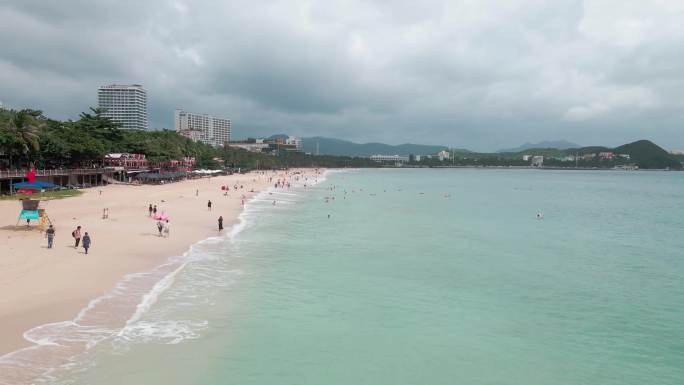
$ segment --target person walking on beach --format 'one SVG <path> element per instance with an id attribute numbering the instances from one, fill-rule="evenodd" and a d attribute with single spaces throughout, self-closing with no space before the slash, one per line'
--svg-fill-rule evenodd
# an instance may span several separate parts
<path id="1" fill-rule="evenodd" d="M 167 237 L 168 239 L 170 232 L 170 224 L 168 219 L 167 219 L 164 225 L 163 231 L 164 233 L 164 237 Z"/>
<path id="2" fill-rule="evenodd" d="M 73 237 L 75 241 L 74 248 L 76 249 L 78 246 L 80 242 L 81 238 L 81 226 L 77 226 L 77 227 L 72 233 L 72 237 Z"/>
<path id="3" fill-rule="evenodd" d="M 52 247 L 55 234 L 55 230 L 53 226 L 54 225 L 49 225 L 49 227 L 46 231 L 46 235 L 48 243 L 47 249 L 51 249 Z"/>
<path id="4" fill-rule="evenodd" d="M 160 220 L 158 220 L 156 226 L 157 224 L 158 232 L 160 237 L 162 236 L 162 232 L 164 227 L 163 222 Z"/>
<path id="5" fill-rule="evenodd" d="M 223 230 L 223 217 L 221 216 L 219 216 L 218 221 L 218 230 L 221 231 Z"/>
<path id="6" fill-rule="evenodd" d="M 153 212 L 153 208 L 152 204 L 149 204 L 148 212 L 148 216 L 152 216 Z"/>
<path id="7" fill-rule="evenodd" d="M 154 205 L 153 210 L 153 214 L 156 215 L 157 211 L 157 205 Z"/>
<path id="8" fill-rule="evenodd" d="M 90 247 L 91 243 L 91 239 L 88 233 L 89 232 L 85 232 L 85 236 L 84 234 L 82 245 L 85 251 L 85 254 L 88 254 L 88 250 Z"/>
<path id="9" fill-rule="evenodd" d="M 208 210 L 211 211 L 212 205 L 212 203 L 210 199 L 207 204 Z"/>

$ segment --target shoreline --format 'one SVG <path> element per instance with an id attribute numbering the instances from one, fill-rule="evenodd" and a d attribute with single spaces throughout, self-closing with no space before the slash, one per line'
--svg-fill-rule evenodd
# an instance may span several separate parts
<path id="1" fill-rule="evenodd" d="M 108 296 L 130 277 L 151 274 L 143 290 L 148 293 L 171 272 L 163 268 L 182 268 L 184 255 L 195 245 L 215 237 L 231 237 L 241 222 L 241 215 L 244 211 L 242 194 L 246 204 L 262 192 L 268 191 L 276 180 L 290 178 L 301 169 L 287 172 L 268 172 L 197 179 L 162 185 L 129 186 L 113 185 L 88 190 L 82 196 L 50 202 L 46 208 L 57 229 L 54 247 L 50 251 L 45 247 L 46 241 L 37 230 L 26 231 L 15 228 L 12 212 L 19 210 L 17 201 L 0 201 L 0 216 L 4 219 L 0 226 L 0 250 L 7 250 L 11 256 L 0 261 L 0 290 L 18 295 L 0 300 L 0 368 L 18 352 L 36 353 L 31 349 L 60 343 L 44 337 L 42 328 L 49 328 L 54 325 L 79 328 L 93 320 L 89 312 L 96 313 L 107 306 Z M 159 205 L 171 218 L 170 238 L 161 238 L 156 235 L 155 221 L 147 217 L 147 202 Z M 84 231 L 90 231 L 94 243 L 88 255 L 83 254 L 82 249 L 74 250 L 70 232 L 75 223 L 83 223 Z M 133 317 L 145 300 L 145 295 L 134 304 L 134 312 L 114 321 L 121 328 Z M 110 219 L 101 219 L 101 209 L 93 210 L 103 205 L 105 199 L 110 210 Z M 218 232 L 216 218 L 221 214 L 224 219 L 224 231 Z M 230 186 L 227 197 L 220 187 L 224 185 Z M 212 201 L 211 212 L 206 207 L 207 199 Z M 233 186 L 241 184 L 244 188 L 234 191 Z M 56 352 L 45 352 L 44 356 L 51 356 Z M 130 201 L 139 201 L 131 207 Z"/>

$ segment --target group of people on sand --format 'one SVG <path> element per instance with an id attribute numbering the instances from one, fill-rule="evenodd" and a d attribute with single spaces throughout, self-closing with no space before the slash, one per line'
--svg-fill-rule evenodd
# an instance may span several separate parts
<path id="1" fill-rule="evenodd" d="M 148 216 L 158 219 L 157 220 L 156 224 L 159 237 L 168 237 L 170 232 L 170 226 L 168 218 L 163 218 L 164 216 L 163 211 L 160 219 L 157 215 L 157 205 L 149 204 L 148 209 Z M 291 183 L 285 178 L 277 178 L 274 187 L 283 189 L 287 188 L 291 188 Z M 290 175 L 286 172 L 290 179 L 298 181 L 302 178 L 307 182 L 309 178 L 304 175 L 296 173 Z M 238 181 L 232 187 L 233 191 L 238 191 L 243 189 L 246 187 Z M 223 217 L 219 216 L 217 220 L 218 224 L 218 230 L 221 231 L 224 229 L 223 222 Z M 230 185 L 222 185 L 220 190 L 224 191 L 224 195 L 231 190 Z M 208 211 L 212 211 L 213 203 L 211 200 L 207 200 L 206 206 Z M 243 193 L 241 196 L 241 203 L 244 207 L 246 197 Z M 195 196 L 199 196 L 199 189 L 196 189 Z M 273 177 L 269 177 L 269 182 L 273 182 Z M 273 200 L 272 205 L 276 205 L 277 201 Z M 254 193 L 254 187 L 249 191 Z"/>
<path id="2" fill-rule="evenodd" d="M 79 224 L 72 232 L 72 237 L 74 240 L 74 249 L 78 249 L 79 245 L 83 248 L 87 255 L 92 243 L 91 235 L 87 232 L 82 232 L 82 228 Z M 170 224 L 168 218 L 159 218 L 156 223 L 157 230 L 160 237 L 169 237 L 170 233 Z M 49 225 L 45 232 L 45 236 L 47 239 L 47 248 L 52 250 L 56 234 L 56 230 L 53 225 Z M 274 188 L 290 188 L 292 184 L 285 178 L 277 178 Z M 158 210 L 157 205 L 149 204 L 148 209 L 148 216 L 157 219 L 157 214 Z M 219 231 L 224 230 L 223 221 L 223 217 L 219 216 L 217 221 Z M 233 190 L 238 191 L 245 188 L 240 182 L 233 184 Z M 290 175 L 286 172 L 290 179 L 294 179 L 296 181 L 300 181 L 300 175 L 297 173 Z M 109 208 L 103 210 L 103 219 L 107 218 L 109 213 Z M 208 211 L 212 211 L 212 202 L 208 199 L 207 204 Z M 241 202 L 244 206 L 246 197 L 243 193 L 241 196 Z M 226 192 L 231 188 L 227 184 L 224 188 Z M 307 177 L 302 174 L 303 180 L 308 181 Z M 269 182 L 273 182 L 273 177 L 269 177 Z M 197 189 L 195 195 L 199 196 L 199 189 Z M 271 204 L 276 205 L 275 199 Z M 254 192 L 253 187 L 249 192 Z M 165 216 L 163 211 L 161 217 Z M 262 175 L 267 174 L 262 171 Z"/>
<path id="3" fill-rule="evenodd" d="M 91 239 L 88 232 L 85 232 L 85 233 L 81 239 L 81 226 L 77 226 L 77 228 L 76 229 L 72 231 L 72 237 L 73 237 L 75 241 L 74 248 L 78 248 L 80 242 L 85 251 L 85 254 L 88 254 L 88 250 L 90 247 L 91 243 Z"/>
<path id="4" fill-rule="evenodd" d="M 155 205 L 149 204 L 148 211 L 148 216 L 153 217 L 151 216 L 156 215 L 157 211 L 157 205 Z"/>
<path id="5" fill-rule="evenodd" d="M 160 237 L 169 237 L 170 233 L 170 224 L 168 219 L 164 220 L 166 221 L 158 220 L 156 224 L 158 231 Z"/>
<path id="6" fill-rule="evenodd" d="M 148 209 L 148 216 L 157 219 L 156 225 L 158 232 L 159 237 L 169 237 L 170 233 L 170 224 L 168 218 L 164 218 L 165 216 L 163 212 L 161 216 L 157 218 L 157 205 L 149 204 Z"/>
<path id="7" fill-rule="evenodd" d="M 76 249 L 81 245 L 85 251 L 85 254 L 87 254 L 92 242 L 91 238 L 88 232 L 85 232 L 82 237 L 81 226 L 79 225 L 72 232 L 72 236 L 74 239 L 74 249 Z M 45 232 L 45 236 L 47 239 L 47 248 L 50 249 L 53 247 L 56 231 L 53 225 L 49 225 L 48 229 Z"/>

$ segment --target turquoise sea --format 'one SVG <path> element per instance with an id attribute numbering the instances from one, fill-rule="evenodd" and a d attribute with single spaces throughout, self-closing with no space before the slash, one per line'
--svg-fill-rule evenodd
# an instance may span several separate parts
<path id="1" fill-rule="evenodd" d="M 84 385 L 134 384 L 347 385 L 411 384 L 534 385 L 562 384 L 684 385 L 684 173 L 669 172 L 555 171 L 527 170 L 423 169 L 419 170 L 366 170 L 328 173 L 325 181 L 309 189 L 298 188 L 262 195 L 250 203 L 233 235 L 198 243 L 185 257 L 185 263 L 148 295 L 137 316 L 123 330 L 93 346 L 90 351 L 36 383 Z"/>

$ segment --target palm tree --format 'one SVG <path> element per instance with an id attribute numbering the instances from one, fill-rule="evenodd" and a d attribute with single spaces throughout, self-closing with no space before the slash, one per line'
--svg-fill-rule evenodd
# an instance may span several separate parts
<path id="1" fill-rule="evenodd" d="M 15 137 L 9 152 L 11 166 L 12 161 L 11 157 L 13 152 L 21 156 L 25 156 L 30 159 L 30 155 L 38 152 L 40 145 L 40 132 L 46 124 L 37 120 L 42 114 L 40 111 L 25 109 L 14 114 L 10 119 L 7 126 L 9 133 Z"/>

